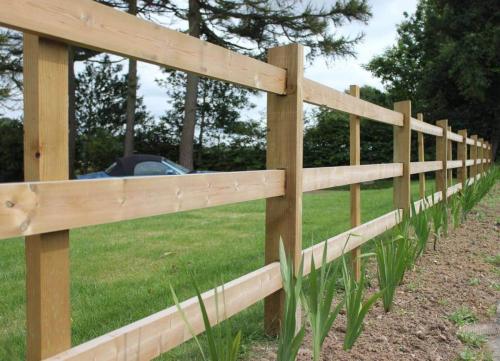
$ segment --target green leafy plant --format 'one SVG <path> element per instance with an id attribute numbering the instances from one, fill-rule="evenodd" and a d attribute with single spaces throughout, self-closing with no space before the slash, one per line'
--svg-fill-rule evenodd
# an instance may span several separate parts
<path id="1" fill-rule="evenodd" d="M 489 351 L 477 350 L 472 350 L 468 348 L 467 348 L 461 352 L 460 353 L 458 359 L 460 361 L 493 361 L 493 357 Z"/>
<path id="2" fill-rule="evenodd" d="M 351 349 L 363 330 L 364 326 L 364 319 L 368 311 L 380 296 L 380 292 L 374 294 L 365 301 L 363 303 L 363 297 L 365 286 L 365 275 L 362 271 L 359 282 L 356 282 L 351 264 L 346 261 L 345 254 L 342 258 L 342 276 L 345 293 L 345 302 L 347 323 L 346 324 L 346 332 L 343 346 L 345 350 Z"/>
<path id="3" fill-rule="evenodd" d="M 280 325 L 280 332 L 278 342 L 277 361 L 292 361 L 296 359 L 300 347 L 303 341 L 305 333 L 304 325 L 301 325 L 297 333 L 297 309 L 299 306 L 302 287 L 303 275 L 303 264 L 302 261 L 296 274 L 291 260 L 286 255 L 282 241 L 280 241 L 280 246 L 279 250 L 280 258 L 280 266 L 285 297 L 284 311 L 282 321 Z"/>
<path id="4" fill-rule="evenodd" d="M 433 248 L 436 252 L 437 247 L 437 243 L 441 236 L 442 229 L 443 229 L 445 213 L 447 213 L 446 208 L 447 207 L 443 205 L 443 201 L 437 202 L 435 198 L 433 202 L 433 206 L 429 210 L 432 219 L 433 231 L 434 241 Z"/>
<path id="5" fill-rule="evenodd" d="M 418 243 L 418 246 L 416 252 L 416 256 L 419 257 L 423 254 L 426 249 L 428 241 L 431 231 L 428 213 L 429 212 L 424 209 L 428 208 L 428 203 L 425 198 L 421 201 L 420 210 L 417 214 L 415 203 L 411 201 L 412 212 L 412 216 L 410 220 L 412 226 Z"/>
<path id="6" fill-rule="evenodd" d="M 231 324 L 229 320 L 219 323 L 220 319 L 217 289 L 215 289 L 215 297 L 217 326 L 211 325 L 201 293 L 194 279 L 193 283 L 196 293 L 202 315 L 208 347 L 208 350 L 205 350 L 189 322 L 186 315 L 181 307 L 177 296 L 172 286 L 170 284 L 170 290 L 177 308 L 190 333 L 195 341 L 201 356 L 204 361 L 236 361 L 240 353 L 241 341 L 241 330 L 233 335 Z"/>
<path id="7" fill-rule="evenodd" d="M 458 326 L 461 326 L 474 323 L 478 320 L 477 316 L 468 308 L 464 306 L 465 307 L 461 307 L 454 312 L 450 315 L 449 314 L 448 319 Z"/>
<path id="8" fill-rule="evenodd" d="M 453 225 L 454 228 L 456 228 L 460 225 L 462 212 L 461 207 L 460 194 L 455 195 L 450 198 L 449 202 L 450 206 Z"/>
<path id="9" fill-rule="evenodd" d="M 477 184 L 476 182 L 474 183 L 465 182 L 465 184 L 462 188 L 460 195 L 460 199 L 462 212 L 462 220 L 465 221 L 467 217 L 477 202 L 477 198 L 478 194 L 476 190 Z"/>
<path id="10" fill-rule="evenodd" d="M 386 241 L 380 240 L 376 243 L 376 247 L 375 251 L 376 255 L 378 272 L 377 273 L 380 291 L 385 311 L 389 312 L 391 309 L 396 288 L 402 282 L 407 266 L 407 250 L 408 246 L 405 244 L 407 240 L 400 236 Z"/>
<path id="11" fill-rule="evenodd" d="M 322 346 L 327 335 L 339 313 L 340 310 L 344 304 L 344 300 L 340 301 L 334 309 L 332 309 L 333 300 L 336 294 L 336 283 L 340 262 L 334 263 L 327 263 L 327 241 L 324 245 L 321 265 L 317 271 L 316 268 L 314 258 L 311 254 L 311 271 L 308 277 L 309 285 L 308 293 L 302 291 L 302 302 L 306 310 L 306 314 L 312 331 L 312 338 L 313 360 L 319 361 Z"/>
<path id="12" fill-rule="evenodd" d="M 460 341 L 467 346 L 469 346 L 475 348 L 479 348 L 483 346 L 486 342 L 487 340 L 485 336 L 476 334 L 477 333 L 464 331 L 459 331 L 458 333 L 457 331 L 457 336 Z"/>

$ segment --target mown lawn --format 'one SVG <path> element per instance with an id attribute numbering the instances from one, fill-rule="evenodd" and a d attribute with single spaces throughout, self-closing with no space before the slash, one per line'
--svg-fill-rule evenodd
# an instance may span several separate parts
<path id="1" fill-rule="evenodd" d="M 265 202 L 262 200 L 201 210 L 73 230 L 71 234 L 71 273 L 72 323 L 73 345 L 79 344 L 165 308 L 173 304 L 168 287 L 171 283 L 181 300 L 194 295 L 189 276 L 190 271 L 194 274 L 197 282 L 203 290 L 209 289 L 221 280 L 228 281 L 262 266 L 264 245 L 264 216 Z M 20 238 L 0 241 L 0 360 L 25 360 L 25 283 L 24 241 Z M 305 194 L 303 204 L 303 243 L 305 247 L 349 229 L 349 193 L 347 188 L 336 190 L 328 190 Z M 386 182 L 362 191 L 362 217 L 363 223 L 392 210 L 392 192 L 391 183 Z M 253 339 L 261 339 L 265 337 L 262 331 L 262 302 L 234 317 L 233 326 L 244 330 L 245 347 Z M 188 343 L 161 358 L 161 360 L 196 360 L 193 344 Z M 419 185 L 414 181 L 412 188 L 416 200 Z"/>

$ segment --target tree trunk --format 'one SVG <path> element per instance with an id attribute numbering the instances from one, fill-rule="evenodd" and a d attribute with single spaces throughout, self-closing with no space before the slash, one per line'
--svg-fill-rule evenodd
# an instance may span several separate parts
<path id="1" fill-rule="evenodd" d="M 126 115 L 126 126 L 124 146 L 124 156 L 128 156 L 134 154 L 134 136 L 135 116 L 137 92 L 137 61 L 133 59 L 129 59 L 128 80 L 127 102 Z M 136 15 L 137 13 L 137 0 L 129 0 L 129 14 Z"/>
<path id="2" fill-rule="evenodd" d="M 189 169 L 193 169 L 193 148 L 195 128 L 196 121 L 197 101 L 199 79 L 198 75 L 188 74 L 187 77 L 185 101 L 185 113 L 179 150 L 179 160 L 180 164 Z M 200 8 L 198 0 L 189 0 L 188 23 L 189 21 L 189 35 L 199 38 L 200 36 L 201 18 Z"/>
<path id="3" fill-rule="evenodd" d="M 76 149 L 77 126 L 75 102 L 76 98 L 75 92 L 76 92 L 75 74 L 74 70 L 75 52 L 75 48 L 71 46 L 68 49 L 68 124 L 69 128 L 68 137 L 68 145 L 69 173 L 69 179 L 75 179 L 76 177 L 75 171 Z"/>

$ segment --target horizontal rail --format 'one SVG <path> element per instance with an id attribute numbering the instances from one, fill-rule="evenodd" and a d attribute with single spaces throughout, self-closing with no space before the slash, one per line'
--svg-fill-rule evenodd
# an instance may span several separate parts
<path id="1" fill-rule="evenodd" d="M 462 188 L 462 183 L 458 183 L 454 185 L 449 187 L 446 192 L 448 198 L 449 197 L 450 197 L 461 190 Z"/>
<path id="2" fill-rule="evenodd" d="M 463 136 L 459 135 L 459 134 L 448 131 L 447 134 L 448 140 L 454 141 L 457 142 L 463 142 Z"/>
<path id="3" fill-rule="evenodd" d="M 311 270 L 311 257 L 314 257 L 315 263 L 317 267 L 321 264 L 322 256 L 324 251 L 325 241 L 327 245 L 327 255 L 326 257 L 328 262 L 332 261 L 340 257 L 343 253 L 347 253 L 355 248 L 360 246 L 368 241 L 381 234 L 398 224 L 402 214 L 400 210 L 395 210 L 386 214 L 331 238 L 306 249 L 302 252 L 304 268 L 304 274 L 308 274 Z"/>
<path id="4" fill-rule="evenodd" d="M 440 137 L 443 136 L 443 129 L 440 127 L 419 120 L 414 118 L 411 118 L 411 120 L 410 125 L 412 130 L 423 133 Z"/>
<path id="5" fill-rule="evenodd" d="M 442 161 L 426 161 L 422 162 L 411 162 L 410 165 L 410 174 L 416 174 L 441 170 L 443 167 Z"/>
<path id="6" fill-rule="evenodd" d="M 0 239 L 24 235 L 29 235 L 145 217 L 272 197 L 284 195 L 284 170 L 254 171 L 168 176 L 138 177 L 86 180 L 16 183 L 0 185 Z"/>
<path id="7" fill-rule="evenodd" d="M 448 160 L 447 163 L 447 169 L 452 169 L 462 167 L 463 163 L 462 160 Z"/>
<path id="8" fill-rule="evenodd" d="M 389 178 L 402 176 L 403 172 L 403 168 L 402 163 L 389 163 L 387 164 L 359 165 L 351 166 L 326 167 L 316 168 L 305 168 L 303 172 L 303 192 L 334 187 L 371 181 Z"/>
<path id="9" fill-rule="evenodd" d="M 466 160 L 466 166 L 473 166 L 475 163 L 474 159 L 470 159 Z"/>
<path id="10" fill-rule="evenodd" d="M 466 144 L 469 145 L 474 145 L 475 143 L 475 141 L 473 139 L 469 138 L 466 139 Z"/>
<path id="11" fill-rule="evenodd" d="M 243 86 L 278 94 L 284 94 L 286 71 L 280 68 L 210 43 L 167 28 L 90 0 L 3 0 L 0 15 L 0 25 L 59 40 L 70 44 L 112 53 L 159 65 L 237 84 Z"/>
<path id="12" fill-rule="evenodd" d="M 304 101 L 308 103 L 320 106 L 324 106 L 329 108 L 388 124 L 399 126 L 403 126 L 403 114 L 377 105 L 347 94 L 314 81 L 308 79 L 304 79 L 303 84 L 303 93 Z"/>
<path id="13" fill-rule="evenodd" d="M 68 361 L 95 360 L 104 361 L 127 360 L 151 360 L 188 340 L 192 337 L 190 332 L 176 306 L 172 306 L 164 310 L 137 321 L 49 358 L 44 361 Z M 278 290 L 282 287 L 282 283 L 279 263 L 275 262 L 207 292 L 203 293 L 202 296 L 211 324 L 215 324 L 247 308 Z M 199 334 L 205 330 L 199 305 L 198 299 L 194 297 L 181 303 L 180 307 L 186 316 L 195 334 Z"/>

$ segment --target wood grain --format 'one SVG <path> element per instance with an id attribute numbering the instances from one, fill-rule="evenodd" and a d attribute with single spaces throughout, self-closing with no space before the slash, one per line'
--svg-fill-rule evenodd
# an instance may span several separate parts
<path id="1" fill-rule="evenodd" d="M 114 222 L 221 205 L 279 196 L 284 195 L 284 171 L 280 170 L 195 174 L 172 176 L 133 177 L 121 178 L 43 182 L 13 183 L 0 185 L 0 239 L 22 235 L 28 235 L 59 230 Z"/>
<path id="2" fill-rule="evenodd" d="M 265 262 L 268 264 L 279 260 L 279 244 L 282 239 L 285 250 L 292 261 L 296 272 L 300 263 L 302 247 L 302 202 L 303 134 L 303 101 L 302 90 L 304 63 L 303 46 L 296 44 L 270 49 L 268 56 L 269 63 L 287 70 L 287 83 L 286 95 L 279 95 L 268 93 L 267 102 L 267 158 L 266 163 L 267 169 L 283 169 L 285 173 L 285 181 L 286 187 L 284 197 L 268 198 L 266 204 L 266 225 Z M 265 311 L 264 320 L 265 329 L 268 334 L 277 334 L 284 307 L 284 291 L 281 290 L 265 299 L 264 307 Z"/>
<path id="3" fill-rule="evenodd" d="M 164 27 L 90 0 L 3 0 L 0 15 L 0 25 L 55 39 L 73 45 L 100 51 L 112 53 L 158 65 L 193 73 L 200 75 L 233 83 L 260 90 L 283 94 L 285 90 L 285 71 L 277 67 L 182 33 Z"/>
<path id="4" fill-rule="evenodd" d="M 421 173 L 437 171 L 442 169 L 442 162 L 440 161 L 426 161 L 422 162 L 411 162 L 410 164 L 411 174 L 421 174 Z"/>
<path id="5" fill-rule="evenodd" d="M 448 120 L 441 120 L 437 122 L 437 126 L 441 127 L 443 131 L 443 136 L 436 138 L 436 159 L 442 163 L 442 166 L 440 170 L 436 171 L 436 185 L 437 191 L 441 192 L 442 199 L 446 199 L 446 191 L 448 182 L 447 175 L 448 147 L 447 142 L 448 144 L 447 136 Z"/>
<path id="6" fill-rule="evenodd" d="M 304 101 L 313 105 L 323 106 L 357 116 L 392 125 L 402 126 L 403 122 L 403 117 L 401 113 L 385 108 L 357 98 L 316 82 L 308 79 L 304 79 L 303 87 Z"/>
<path id="7" fill-rule="evenodd" d="M 25 33 L 24 40 L 24 172 L 26 181 L 40 180 L 44 181 L 68 179 L 68 53 L 65 45 Z M 37 361 L 55 354 L 71 347 L 70 289 L 69 266 L 69 237 L 68 226 L 64 225 L 58 232 L 33 235 L 25 238 L 26 277 L 27 361 Z M 10 227 L 9 220 L 1 218 L 0 232 L 9 232 Z M 15 204 L 4 201 L 0 205 L 10 210 L 15 209 Z M 6 11 L 4 6 L 2 13 Z"/>
<path id="8" fill-rule="evenodd" d="M 395 209 L 401 209 L 405 212 L 408 212 L 410 208 L 410 172 L 411 138 L 411 129 L 410 125 L 411 113 L 411 101 L 402 101 L 394 104 L 394 109 L 404 115 L 404 123 L 402 127 L 394 127 L 393 159 L 394 163 L 402 163 L 403 167 L 403 173 L 401 177 L 394 178 L 393 194 L 394 206 Z"/>
<path id="9" fill-rule="evenodd" d="M 418 160 L 419 164 L 425 162 L 425 154 L 424 137 L 424 133 L 418 131 L 417 140 Z M 421 198 L 425 197 L 426 191 L 426 182 L 425 171 L 423 172 L 419 172 L 419 194 Z M 422 112 L 417 114 L 418 121 L 423 123 L 423 116 Z M 413 170 L 415 164 L 411 163 L 410 170 L 413 175 Z M 412 119 L 412 125 L 413 123 L 413 117 Z"/>

